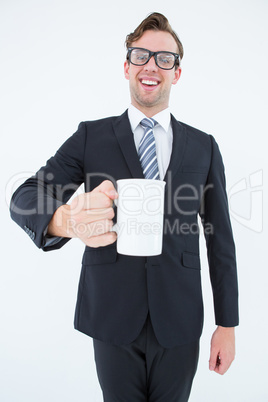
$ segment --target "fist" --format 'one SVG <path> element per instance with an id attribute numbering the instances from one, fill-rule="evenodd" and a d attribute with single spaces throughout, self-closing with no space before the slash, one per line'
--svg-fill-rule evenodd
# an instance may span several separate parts
<path id="1" fill-rule="evenodd" d="M 115 232 L 111 231 L 113 224 L 112 220 L 114 216 L 113 202 L 118 196 L 113 184 L 111 181 L 105 180 L 91 192 L 85 193 L 75 197 L 70 205 L 69 213 L 69 217 L 66 228 L 70 236 L 80 238 L 88 247 L 96 247 L 105 246 L 113 243 L 116 241 L 117 235 Z"/>

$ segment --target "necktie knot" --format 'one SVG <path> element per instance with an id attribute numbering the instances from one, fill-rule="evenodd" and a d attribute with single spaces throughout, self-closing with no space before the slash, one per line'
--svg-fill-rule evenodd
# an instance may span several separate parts
<path id="1" fill-rule="evenodd" d="M 149 128 L 151 128 L 152 129 L 157 123 L 154 119 L 150 118 L 144 118 L 140 123 L 141 125 L 144 129 Z"/>

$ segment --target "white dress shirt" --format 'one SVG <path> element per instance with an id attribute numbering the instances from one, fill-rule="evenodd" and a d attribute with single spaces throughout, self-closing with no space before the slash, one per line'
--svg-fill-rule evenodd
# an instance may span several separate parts
<path id="1" fill-rule="evenodd" d="M 151 117 L 159 123 L 153 129 L 156 145 L 156 152 L 159 171 L 160 179 L 163 180 L 169 164 L 171 155 L 173 138 L 173 133 L 172 131 L 170 109 L 167 108 Z M 147 117 L 141 112 L 141 111 L 131 104 L 128 110 L 128 115 L 132 131 L 134 136 L 134 140 L 137 151 L 138 152 L 140 142 L 143 136 L 144 132 L 144 128 L 140 124 L 141 120 Z"/>

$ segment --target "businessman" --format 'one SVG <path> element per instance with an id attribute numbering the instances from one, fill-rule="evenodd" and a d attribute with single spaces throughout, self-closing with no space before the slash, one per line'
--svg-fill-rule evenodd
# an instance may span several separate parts
<path id="1" fill-rule="evenodd" d="M 164 15 L 152 12 L 126 39 L 127 56 L 124 65 L 125 78 L 129 81 L 131 105 L 121 116 L 80 123 L 77 132 L 71 136 L 37 173 L 18 188 L 11 201 L 11 216 L 28 234 L 38 247 L 46 251 L 60 248 L 73 237 L 79 238 L 85 243 L 75 316 L 75 328 L 93 338 L 97 372 L 105 402 L 183 402 L 188 401 L 198 362 L 199 344 L 203 323 L 203 309 L 200 272 L 198 216 L 200 216 L 206 241 L 210 276 L 213 294 L 216 329 L 212 336 L 209 363 L 209 369 L 222 375 L 227 371 L 235 356 L 235 340 L 234 327 L 238 325 L 238 292 L 235 249 L 228 210 L 223 163 L 220 152 L 214 137 L 176 120 L 169 110 L 170 89 L 180 80 L 183 46 Z M 110 230 L 116 219 L 114 201 L 117 197 L 115 182 L 121 178 L 145 178 L 166 180 L 164 222 L 163 251 L 161 255 L 150 257 L 136 257 L 118 254 L 116 248 L 116 233 Z M 71 203 L 65 204 L 81 183 L 85 183 L 85 193 L 75 197 Z"/>

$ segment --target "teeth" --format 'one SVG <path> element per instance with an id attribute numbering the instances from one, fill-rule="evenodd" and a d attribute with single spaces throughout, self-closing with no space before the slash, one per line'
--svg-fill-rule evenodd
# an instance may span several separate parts
<path id="1" fill-rule="evenodd" d="M 142 84 L 151 85 L 157 85 L 158 83 L 156 81 L 146 80 L 142 80 Z"/>

